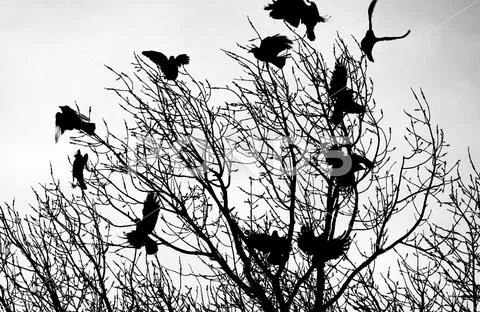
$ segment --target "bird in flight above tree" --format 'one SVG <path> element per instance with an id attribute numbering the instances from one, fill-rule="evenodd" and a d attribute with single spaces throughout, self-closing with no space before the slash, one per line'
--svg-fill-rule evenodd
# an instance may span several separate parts
<path id="1" fill-rule="evenodd" d="M 59 106 L 62 112 L 56 112 L 55 123 L 56 129 L 55 138 L 55 142 L 58 142 L 59 138 L 65 131 L 70 130 L 80 130 L 90 135 L 93 135 L 95 130 L 95 124 L 88 122 L 88 118 L 82 114 L 78 113 L 67 105 L 63 106 Z"/>
<path id="2" fill-rule="evenodd" d="M 404 38 L 409 35 L 410 31 L 409 29 L 405 34 L 401 36 L 389 37 L 381 37 L 379 38 L 375 36 L 372 25 L 372 16 L 377 0 L 372 0 L 368 8 L 369 28 L 361 42 L 361 48 L 371 62 L 375 62 L 372 55 L 372 50 L 375 44 L 380 41 L 390 41 Z"/>
<path id="3" fill-rule="evenodd" d="M 145 200 L 144 205 L 142 212 L 143 218 L 135 220 L 136 224 L 136 229 L 126 234 L 127 239 L 131 246 L 139 250 L 143 246 L 145 246 L 146 253 L 150 255 L 154 254 L 158 251 L 158 247 L 156 242 L 151 238 L 149 236 L 153 231 L 157 222 L 159 214 L 159 209 L 160 209 L 158 197 L 154 192 L 150 192 Z"/>
<path id="4" fill-rule="evenodd" d="M 86 167 L 88 160 L 88 154 L 86 153 L 82 156 L 80 150 L 77 150 L 77 152 L 74 156 L 75 158 L 73 164 L 72 174 L 73 178 L 77 180 L 78 184 L 82 190 L 88 189 L 87 188 L 84 179 L 83 171 Z"/>
<path id="5" fill-rule="evenodd" d="M 270 11 L 270 17 L 277 19 L 281 19 L 288 23 L 292 26 L 296 28 L 299 26 L 300 22 L 306 26 L 307 35 L 308 39 L 312 41 L 315 40 L 315 36 L 314 29 L 317 23 L 326 21 L 327 19 L 319 14 L 317 6 L 313 1 L 309 1 L 307 5 L 304 0 L 274 0 L 273 3 L 268 4 L 264 9 Z"/>
<path id="6" fill-rule="evenodd" d="M 260 61 L 271 63 L 279 68 L 283 68 L 285 64 L 287 55 L 277 55 L 281 52 L 287 49 L 290 49 L 292 45 L 292 41 L 285 36 L 277 35 L 267 37 L 262 40 L 260 46 L 251 48 L 250 52 Z"/>
<path id="7" fill-rule="evenodd" d="M 142 54 L 148 58 L 154 63 L 158 66 L 165 76 L 166 80 L 174 80 L 178 77 L 179 71 L 178 69 L 180 66 L 189 64 L 190 58 L 185 54 L 181 54 L 176 57 L 172 56 L 168 58 L 163 53 L 155 51 L 143 51 Z"/>

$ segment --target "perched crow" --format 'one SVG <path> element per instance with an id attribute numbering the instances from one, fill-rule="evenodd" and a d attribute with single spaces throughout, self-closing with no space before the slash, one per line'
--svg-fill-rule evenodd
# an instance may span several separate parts
<path id="1" fill-rule="evenodd" d="M 269 16 L 275 19 L 280 19 L 284 20 L 288 23 L 295 28 L 299 26 L 302 14 L 304 10 L 305 4 L 303 0 L 273 0 L 273 3 L 269 4 L 265 6 L 265 10 L 269 10 L 270 12 Z"/>
<path id="2" fill-rule="evenodd" d="M 270 264 L 275 265 L 280 265 L 286 262 L 288 255 L 288 250 L 287 239 L 284 237 L 279 237 L 278 232 L 273 230 L 272 235 L 270 235 L 263 233 L 251 233 L 247 239 L 247 243 L 250 247 L 258 250 L 263 253 L 267 253 L 268 255 L 267 260 Z"/>
<path id="3" fill-rule="evenodd" d="M 87 189 L 87 187 L 84 180 L 83 171 L 86 167 L 88 159 L 88 154 L 86 153 L 83 157 L 79 149 L 77 152 L 74 156 L 75 158 L 73 164 L 72 174 L 73 178 L 77 180 L 80 187 L 83 190 Z"/>
<path id="4" fill-rule="evenodd" d="M 383 37 L 377 38 L 374 33 L 372 25 L 372 16 L 377 0 L 372 0 L 369 6 L 368 10 L 369 24 L 369 28 L 361 42 L 361 48 L 371 62 L 375 62 L 372 55 L 372 50 L 375 44 L 380 41 L 388 41 L 400 39 L 404 38 L 409 35 L 410 31 L 409 29 L 405 34 L 401 36 L 391 37 Z"/>
<path id="5" fill-rule="evenodd" d="M 159 66 L 164 75 L 167 80 L 174 80 L 178 77 L 178 73 L 179 73 L 178 69 L 181 65 L 185 65 L 189 64 L 190 57 L 185 54 L 181 54 L 176 57 L 172 56 L 168 58 L 161 52 L 153 51 L 143 51 L 142 54 L 150 59 L 154 63 Z"/>
<path id="6" fill-rule="evenodd" d="M 313 262 L 322 261 L 323 262 L 336 259 L 343 255 L 348 249 L 350 242 L 350 238 L 345 234 L 337 238 L 327 240 L 325 233 L 323 233 L 319 236 L 315 236 L 312 228 L 303 225 L 297 240 L 298 247 L 305 253 L 310 256 L 313 256 Z"/>
<path id="7" fill-rule="evenodd" d="M 143 219 L 136 219 L 136 230 L 126 234 L 128 242 L 135 248 L 138 249 L 145 245 L 147 255 L 154 254 L 158 251 L 158 247 L 156 242 L 148 236 L 153 232 L 159 215 L 159 202 L 157 197 L 154 192 L 150 192 L 147 197 L 144 203 L 144 207 L 142 211 Z"/>
<path id="8" fill-rule="evenodd" d="M 286 36 L 282 36 L 278 35 L 271 36 L 264 38 L 261 42 L 260 47 L 254 47 L 249 51 L 260 61 L 267 62 L 271 63 L 279 68 L 283 68 L 285 64 L 286 60 L 286 55 L 279 56 L 278 54 L 284 50 L 291 48 L 292 42 Z"/>
<path id="9" fill-rule="evenodd" d="M 314 29 L 317 23 L 326 21 L 326 18 L 320 16 L 317 6 L 314 2 L 305 3 L 304 0 L 273 0 L 273 3 L 267 5 L 264 9 L 270 11 L 270 16 L 275 19 L 280 19 L 284 20 L 295 28 L 299 26 L 300 22 L 306 26 L 307 36 L 309 40 L 313 41 L 315 38 Z"/>
<path id="10" fill-rule="evenodd" d="M 374 163 L 363 156 L 351 152 L 350 157 L 352 161 L 352 166 L 348 173 L 344 175 L 338 176 L 335 177 L 336 181 L 339 186 L 343 188 L 350 189 L 355 186 L 356 182 L 355 176 L 355 172 L 368 169 L 372 170 L 374 166 Z"/>
<path id="11" fill-rule="evenodd" d="M 60 106 L 61 112 L 56 112 L 56 118 L 55 123 L 56 129 L 55 138 L 55 142 L 58 142 L 59 138 L 65 131 L 70 130 L 81 130 L 90 135 L 93 135 L 95 130 L 95 124 L 87 122 L 88 118 L 85 116 L 76 112 L 68 106 Z"/>
<path id="12" fill-rule="evenodd" d="M 314 255 L 316 251 L 317 245 L 317 239 L 318 239 L 311 228 L 304 225 L 303 226 L 302 224 L 300 233 L 298 237 L 297 242 L 299 249 L 306 253 L 308 255 Z"/>
<path id="13" fill-rule="evenodd" d="M 323 22 L 327 22 L 325 18 L 319 15 L 318 9 L 315 3 L 310 1 L 310 5 L 305 5 L 303 8 L 302 16 L 301 17 L 301 21 L 306 27 L 307 38 L 311 41 L 314 41 L 316 37 L 315 36 L 314 29 L 317 23 Z"/>

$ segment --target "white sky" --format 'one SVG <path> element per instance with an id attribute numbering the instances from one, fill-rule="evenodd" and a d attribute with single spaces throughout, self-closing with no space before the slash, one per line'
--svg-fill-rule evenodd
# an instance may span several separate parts
<path id="1" fill-rule="evenodd" d="M 199 79 L 207 79 L 217 85 L 225 85 L 238 76 L 238 67 L 220 51 L 221 48 L 241 52 L 236 47 L 237 42 L 244 44 L 256 36 L 246 20 L 248 15 L 263 36 L 289 32 L 282 22 L 271 19 L 263 8 L 267 0 L 231 0 L 79 1 L 0 0 L 0 57 L 2 69 L 0 73 L 0 139 L 2 151 L 0 155 L 0 202 L 11 201 L 15 196 L 19 205 L 25 204 L 31 197 L 30 187 L 40 182 L 49 182 L 49 161 L 53 163 L 57 176 L 70 182 L 72 169 L 66 166 L 68 154 L 71 158 L 77 148 L 68 144 L 68 134 L 63 136 L 58 144 L 54 144 L 54 117 L 59 105 L 74 105 L 75 99 L 84 112 L 92 105 L 92 121 L 99 123 L 103 117 L 110 123 L 120 124 L 124 116 L 117 107 L 118 99 L 103 88 L 115 85 L 114 78 L 105 68 L 104 64 L 128 73 L 132 71 L 133 53 L 145 50 L 157 50 L 170 54 L 188 53 L 192 59 L 188 71 Z M 385 124 L 390 125 L 396 133 L 403 134 L 402 111 L 406 106 L 412 107 L 414 100 L 409 89 L 423 87 L 431 105 L 434 121 L 445 129 L 451 148 L 451 159 L 464 158 L 469 145 L 475 158 L 480 158 L 480 143 L 477 137 L 480 108 L 478 103 L 480 79 L 480 0 L 379 0 L 374 15 L 374 29 L 377 35 L 401 35 L 409 28 L 413 32 L 404 40 L 376 45 L 374 52 L 375 62 L 368 66 L 375 85 L 375 99 L 386 115 Z M 353 34 L 358 40 L 362 38 L 368 25 L 367 10 L 370 0 L 326 0 L 317 2 L 321 14 L 331 15 L 329 23 L 317 25 L 314 46 L 330 54 L 336 30 L 347 40 Z"/>

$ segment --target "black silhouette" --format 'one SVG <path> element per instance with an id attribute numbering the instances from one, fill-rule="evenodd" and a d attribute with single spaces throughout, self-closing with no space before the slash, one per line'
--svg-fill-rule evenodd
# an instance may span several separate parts
<path id="1" fill-rule="evenodd" d="M 77 152 L 74 156 L 75 158 L 73 164 L 72 174 L 73 178 L 77 180 L 78 184 L 82 190 L 88 189 L 87 188 L 87 187 L 84 180 L 83 171 L 86 167 L 88 159 L 88 154 L 86 153 L 83 157 L 79 149 Z"/>
<path id="2" fill-rule="evenodd" d="M 146 253 L 150 255 L 154 254 L 158 251 L 158 247 L 156 242 L 148 236 L 153 232 L 153 231 L 157 222 L 159 214 L 159 202 L 157 197 L 154 192 L 150 192 L 147 197 L 144 203 L 144 207 L 142 211 L 143 219 L 135 219 L 136 225 L 136 230 L 126 234 L 128 242 L 135 248 L 138 249 L 145 245 Z"/>
<path id="3" fill-rule="evenodd" d="M 273 231 L 271 235 L 263 233 L 251 233 L 247 239 L 247 243 L 250 247 L 258 250 L 264 253 L 268 253 L 267 262 L 273 265 L 280 265 L 286 262 L 288 255 L 288 249 L 287 238 L 279 236 L 277 231 Z"/>
<path id="4" fill-rule="evenodd" d="M 338 60 L 337 60 L 331 79 L 329 88 L 328 93 L 330 97 L 336 98 L 339 94 L 341 92 L 347 88 L 348 72 L 346 67 L 345 64 Z"/>
<path id="5" fill-rule="evenodd" d="M 161 52 L 153 51 L 143 51 L 142 54 L 150 59 L 154 63 L 159 66 L 164 75 L 167 80 L 175 80 L 178 76 L 179 72 L 178 69 L 181 65 L 185 65 L 189 64 L 190 58 L 185 54 L 181 54 L 176 57 L 172 56 L 168 58 Z"/>
<path id="6" fill-rule="evenodd" d="M 352 164 L 350 170 L 346 174 L 339 176 L 335 177 L 337 183 L 340 187 L 349 189 L 355 186 L 356 182 L 354 173 L 361 170 L 365 170 L 369 169 L 372 170 L 374 166 L 374 163 L 363 156 L 354 153 L 350 153 L 349 155 L 351 159 Z M 327 162 L 328 164 L 328 159 Z"/>
<path id="7" fill-rule="evenodd" d="M 55 126 L 56 124 L 55 142 L 58 142 L 59 138 L 65 131 L 70 130 L 81 130 L 90 135 L 93 135 L 95 130 L 95 124 L 89 122 L 87 117 L 75 111 L 68 106 L 59 106 L 62 112 L 57 112 L 56 115 Z"/>
<path id="8" fill-rule="evenodd" d="M 350 238 L 346 234 L 346 233 L 337 238 L 328 240 L 324 232 L 320 236 L 315 236 L 312 228 L 303 225 L 297 240 L 298 247 L 309 256 L 313 256 L 313 263 L 324 262 L 336 259 L 345 254 L 349 247 L 350 243 Z"/>
<path id="9" fill-rule="evenodd" d="M 270 11 L 270 16 L 275 19 L 280 19 L 284 20 L 295 28 L 299 26 L 300 22 L 306 26 L 307 35 L 308 39 L 312 41 L 315 40 L 315 36 L 314 29 L 317 23 L 326 21 L 326 18 L 320 16 L 318 9 L 315 3 L 310 1 L 308 5 L 302 0 L 274 0 L 273 3 L 267 5 L 264 9 Z"/>
<path id="10" fill-rule="evenodd" d="M 292 42 L 286 36 L 282 36 L 278 35 L 271 36 L 264 38 L 261 42 L 260 47 L 254 47 L 249 51 L 260 61 L 271 63 L 279 68 L 283 68 L 285 64 L 286 60 L 286 55 L 279 56 L 278 54 L 284 50 L 291 48 Z"/>
<path id="11" fill-rule="evenodd" d="M 267 5 L 264 9 L 270 11 L 270 17 L 277 19 L 283 19 L 288 23 L 295 28 L 299 26 L 301 18 L 305 5 L 304 0 L 273 0 L 273 3 Z"/>
<path id="12" fill-rule="evenodd" d="M 380 41 L 390 41 L 404 38 L 408 36 L 411 30 L 408 30 L 405 34 L 401 36 L 389 37 L 381 37 L 379 38 L 375 36 L 372 25 L 372 16 L 377 0 L 372 0 L 369 6 L 368 10 L 369 24 L 369 28 L 361 42 L 361 48 L 364 52 L 369 60 L 374 63 L 374 60 L 372 54 L 372 50 L 375 44 Z"/>
<path id="13" fill-rule="evenodd" d="M 337 60 L 332 76 L 328 93 L 331 98 L 334 99 L 334 108 L 330 120 L 333 124 L 338 125 L 343 119 L 344 114 L 352 114 L 350 113 L 360 114 L 365 112 L 365 107 L 359 104 L 354 101 L 354 91 L 347 88 L 348 72 L 346 66 L 342 62 Z"/>
<path id="14" fill-rule="evenodd" d="M 318 9 L 315 3 L 312 1 L 309 6 L 305 4 L 305 5 L 303 9 L 301 20 L 301 21 L 306 27 L 307 38 L 311 41 L 314 41 L 316 37 L 315 36 L 314 29 L 317 23 L 321 22 L 325 22 L 326 20 L 325 18 L 319 15 Z"/>
<path id="15" fill-rule="evenodd" d="M 344 114 L 361 114 L 365 112 L 365 107 L 359 104 L 354 101 L 354 91 L 349 89 L 344 89 L 337 93 L 332 114 L 331 119 L 330 119 L 333 124 L 338 125 L 343 119 Z"/>

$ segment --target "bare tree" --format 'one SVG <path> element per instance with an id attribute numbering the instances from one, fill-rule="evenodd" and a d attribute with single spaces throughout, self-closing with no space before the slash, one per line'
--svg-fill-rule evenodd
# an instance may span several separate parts
<path id="1" fill-rule="evenodd" d="M 402 157 L 392 144 L 389 129 L 381 124 L 382 113 L 373 99 L 373 82 L 367 78 L 367 60 L 357 61 L 340 38 L 335 45 L 335 60 L 329 67 L 321 54 L 302 37 L 295 34 L 294 46 L 284 68 L 278 69 L 251 57 L 246 46 L 238 52 L 224 51 L 242 70 L 244 75 L 227 87 L 214 87 L 195 78 L 182 68 L 177 80 L 167 80 L 155 65 L 135 54 L 135 72 L 129 75 L 111 70 L 120 84 L 109 89 L 118 95 L 126 116 L 124 135 L 109 128 L 107 123 L 93 135 L 76 137 L 72 141 L 88 150 L 93 163 L 84 178 L 88 187 L 84 196 L 67 194 L 59 184 L 45 185 L 33 215 L 20 218 L 13 205 L 2 205 L 0 240 L 4 249 L 0 303 L 8 311 L 43 309 L 58 311 L 90 310 L 95 311 L 345 311 L 382 305 L 386 297 L 375 289 L 375 273 L 380 264 L 397 257 L 397 251 L 427 225 L 428 207 L 450 182 L 451 167 L 446 165 L 443 132 L 432 124 L 429 106 L 422 92 L 414 94 L 417 107 L 411 112 L 405 112 L 409 122 L 405 138 L 410 150 Z M 125 227 L 135 226 L 144 198 L 154 191 L 161 205 L 154 237 L 160 250 L 153 257 L 126 244 Z M 334 70 L 344 70 L 347 81 L 344 87 L 332 92 L 331 80 Z"/>

